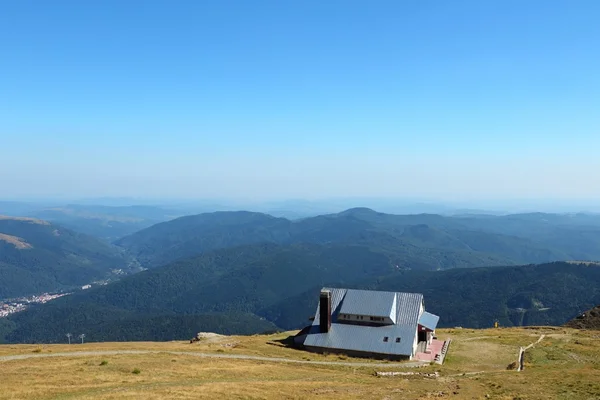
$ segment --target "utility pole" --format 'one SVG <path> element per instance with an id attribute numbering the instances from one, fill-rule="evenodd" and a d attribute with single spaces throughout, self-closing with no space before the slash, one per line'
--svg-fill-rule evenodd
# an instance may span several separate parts
<path id="1" fill-rule="evenodd" d="M 70 346 L 71 342 L 71 339 L 73 335 L 71 333 L 67 333 L 66 336 L 68 339 L 68 343 Z"/>
<path id="2" fill-rule="evenodd" d="M 80 334 L 79 337 L 81 340 L 82 345 L 84 342 L 85 334 Z"/>

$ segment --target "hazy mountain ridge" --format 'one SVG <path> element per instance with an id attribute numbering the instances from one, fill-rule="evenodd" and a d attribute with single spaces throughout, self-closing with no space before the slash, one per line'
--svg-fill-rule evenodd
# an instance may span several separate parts
<path id="1" fill-rule="evenodd" d="M 70 204 L 65 206 L 47 208 L 29 213 L 33 216 L 54 222 L 71 229 L 107 240 L 112 241 L 156 224 L 182 215 L 180 212 L 159 207 L 149 206 L 125 206 L 119 207 L 109 206 L 87 205 Z"/>
<path id="2" fill-rule="evenodd" d="M 12 216 L 22 216 L 38 218 L 83 233 L 100 238 L 108 242 L 116 240 L 158 223 L 200 211 L 198 208 L 192 210 L 171 208 L 165 206 L 143 205 L 102 205 L 86 203 L 82 204 L 59 204 L 55 202 L 37 203 L 0 201 L 0 213 Z"/>
<path id="3" fill-rule="evenodd" d="M 293 221 L 264 214 L 248 212 L 221 212 L 187 216 L 153 226 L 119 240 L 115 243 L 135 255 L 144 266 L 154 267 L 215 249 L 255 243 L 268 242 L 280 244 L 307 243 L 325 244 L 329 243 L 366 245 L 387 250 L 401 256 L 399 263 L 408 268 L 441 269 L 457 266 L 474 266 L 522 264 L 575 259 L 600 259 L 600 217 L 579 215 L 574 219 L 568 216 L 532 214 L 502 216 L 450 217 L 432 214 L 408 215 L 395 215 L 380 213 L 367 208 L 354 208 L 335 214 L 330 214 Z"/>

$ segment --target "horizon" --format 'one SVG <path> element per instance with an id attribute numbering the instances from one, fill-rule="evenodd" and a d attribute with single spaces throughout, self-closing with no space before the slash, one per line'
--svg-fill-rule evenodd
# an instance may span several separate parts
<path id="1" fill-rule="evenodd" d="M 521 199 L 477 201 L 446 201 L 442 199 L 355 197 L 320 198 L 306 199 L 298 198 L 253 200 L 237 198 L 152 198 L 112 197 L 90 198 L 6 198 L 0 197 L 0 215 L 6 210 L 12 209 L 6 205 L 29 207 L 28 212 L 36 212 L 45 209 L 70 206 L 119 208 L 124 207 L 152 207 L 175 211 L 179 210 L 189 215 L 207 212 L 224 211 L 245 211 L 288 215 L 289 213 L 310 216 L 341 212 L 356 208 L 365 208 L 389 214 L 427 214 L 454 215 L 463 213 L 470 214 L 479 214 L 502 215 L 536 213 L 561 214 L 600 214 L 600 201 L 563 201 L 552 199 Z M 16 215 L 13 210 L 6 215 Z M 23 212 L 21 216 L 26 216 L 27 212 Z"/>
<path id="2" fill-rule="evenodd" d="M 481 2 L 472 0 L 453 3 L 384 1 L 375 5 L 340 1 L 287 4 L 272 1 L 219 3 L 147 1 L 144 6 L 112 0 L 96 3 L 63 0 L 50 3 L 26 1 L 0 3 L 0 33 L 4 58 L 0 66 L 0 197 L 15 198 L 125 198 L 230 199 L 259 202 L 287 199 L 412 198 L 471 204 L 578 204 L 592 206 L 600 199 L 600 186 L 594 184 L 600 164 L 595 152 L 600 146 L 600 77 L 600 55 L 596 50 L 600 37 L 600 27 L 595 20 L 600 4 L 594 1 Z"/>

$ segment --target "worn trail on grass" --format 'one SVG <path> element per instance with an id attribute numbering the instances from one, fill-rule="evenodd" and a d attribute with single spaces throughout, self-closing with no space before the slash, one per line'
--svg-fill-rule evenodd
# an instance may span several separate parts
<path id="1" fill-rule="evenodd" d="M 162 351 L 138 350 L 120 350 L 116 351 L 84 351 L 53 353 L 37 354 L 25 354 L 0 357 L 0 362 L 40 358 L 55 357 L 75 357 L 123 355 L 163 354 L 191 356 L 205 358 L 231 359 L 283 363 L 292 363 L 314 365 L 345 366 L 350 367 L 365 367 L 388 368 L 407 368 L 423 366 L 429 364 L 424 362 L 380 363 L 343 362 L 323 361 L 296 360 L 284 358 L 231 354 L 219 354 L 192 352 Z"/>
<path id="2" fill-rule="evenodd" d="M 524 349 L 525 351 L 531 348 L 537 344 L 538 344 L 544 339 L 546 335 L 544 334 L 542 334 L 538 339 L 537 341 L 530 344 L 526 347 Z"/>

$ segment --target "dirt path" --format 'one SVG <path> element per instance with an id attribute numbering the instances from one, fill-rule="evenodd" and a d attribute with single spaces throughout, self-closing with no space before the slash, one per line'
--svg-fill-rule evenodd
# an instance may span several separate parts
<path id="1" fill-rule="evenodd" d="M 530 344 L 526 347 L 524 349 L 525 351 L 529 349 L 535 345 L 539 343 L 544 339 L 546 335 L 544 334 L 542 334 L 538 339 L 537 341 Z"/>
<path id="2" fill-rule="evenodd" d="M 0 362 L 52 357 L 80 357 L 99 356 L 122 355 L 159 354 L 167 354 L 191 356 L 205 358 L 235 359 L 242 360 L 260 361 L 282 363 L 293 363 L 313 365 L 324 365 L 337 366 L 360 367 L 389 368 L 410 368 L 417 367 L 429 364 L 430 363 L 417 361 L 397 363 L 377 363 L 343 362 L 313 361 L 288 359 L 284 358 L 231 354 L 219 354 L 192 352 L 162 351 L 138 350 L 121 350 L 119 351 L 83 351 L 39 354 L 28 354 L 5 356 L 0 356 Z"/>

